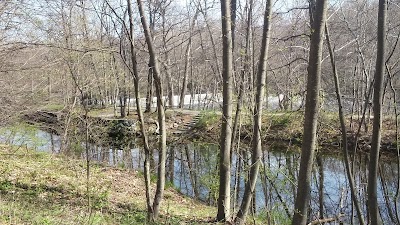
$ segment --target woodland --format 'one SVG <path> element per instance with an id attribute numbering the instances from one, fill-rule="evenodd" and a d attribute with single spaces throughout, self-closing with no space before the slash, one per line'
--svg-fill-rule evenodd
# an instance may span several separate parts
<path id="1" fill-rule="evenodd" d="M 400 0 L 394 0 L 67 0 L 0 0 L 0 223 L 13 224 L 74 224 L 78 223 L 99 224 L 295 224 L 400 224 L 400 164 L 398 95 L 400 88 Z M 106 167 L 93 158 L 101 148 L 126 155 L 133 144 L 139 153 L 136 170 Z M 14 139 L 33 127 L 49 133 L 54 149 L 53 136 L 57 137 L 57 154 L 48 149 L 44 153 Z M 37 218 L 24 203 L 44 204 L 41 210 L 56 211 L 43 200 L 70 205 L 59 211 L 73 212 L 85 219 L 73 220 L 60 216 Z M 109 126 L 131 143 L 124 149 L 119 145 L 104 145 Z M 186 120 L 195 123 L 188 131 L 171 131 Z M 182 207 L 175 211 L 180 215 L 191 207 L 203 215 L 188 212 L 183 217 L 173 216 L 172 205 Z M 186 184 L 177 187 L 178 168 L 184 171 Z M 338 172 L 339 187 L 325 187 Z M 75 174 L 83 180 L 66 180 L 68 173 Z M 277 150 L 271 144 L 278 141 L 284 145 Z M 126 199 L 142 199 L 137 206 Z M 121 134 L 121 130 L 133 128 L 133 133 Z M 65 174 L 50 174 L 51 169 Z M 189 198 L 195 204 L 183 204 Z M 5 205 L 16 204 L 14 209 Z"/>

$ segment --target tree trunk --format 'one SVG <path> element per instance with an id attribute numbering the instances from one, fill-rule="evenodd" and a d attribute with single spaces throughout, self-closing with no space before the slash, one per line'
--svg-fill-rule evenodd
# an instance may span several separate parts
<path id="1" fill-rule="evenodd" d="M 399 140 L 399 118 L 397 102 L 397 95 L 396 90 L 393 84 L 393 76 L 392 76 L 388 66 L 386 62 L 386 69 L 389 79 L 390 88 L 393 94 L 394 113 L 395 125 L 396 132 L 395 133 L 396 140 Z M 397 182 L 396 193 L 393 199 L 394 203 L 394 206 L 396 214 L 396 218 L 397 224 L 400 224 L 400 218 L 399 214 L 398 205 L 400 194 L 400 149 L 399 145 L 396 145 L 396 149 L 397 157 L 396 156 L 397 164 Z M 400 36 L 400 31 L 396 41 L 396 44 Z"/>
<path id="2" fill-rule="evenodd" d="M 386 30 L 386 22 L 387 0 L 379 0 L 378 24 L 377 41 L 377 53 L 375 77 L 373 100 L 373 112 L 374 116 L 370 155 L 368 179 L 368 202 L 369 206 L 368 210 L 371 224 L 382 224 L 379 212 L 377 197 L 377 181 L 381 136 L 382 114 L 382 102 L 385 61 L 385 46 L 386 42 L 385 38 Z"/>
<path id="3" fill-rule="evenodd" d="M 139 11 L 141 17 L 141 21 L 145 35 L 146 41 L 148 47 L 150 58 L 150 63 L 153 70 L 153 75 L 155 83 L 157 102 L 157 111 L 158 115 L 159 131 L 161 136 L 159 140 L 159 161 L 157 177 L 157 182 L 156 191 L 153 204 L 153 214 L 151 220 L 156 220 L 159 215 L 160 205 L 163 198 L 165 183 L 166 152 L 166 135 L 165 112 L 163 98 L 162 81 L 161 81 L 159 65 L 157 59 L 157 54 L 154 47 L 150 30 L 146 19 L 145 14 L 141 0 L 137 0 Z"/>
<path id="4" fill-rule="evenodd" d="M 148 79 L 147 87 L 146 98 L 146 103 L 145 112 L 151 112 L 152 103 L 153 95 L 153 69 L 150 64 L 150 62 L 149 62 Z"/>
<path id="5" fill-rule="evenodd" d="M 136 53 L 134 46 L 134 37 L 133 22 L 133 18 L 131 6 L 131 0 L 127 0 L 128 7 L 129 25 L 130 48 L 131 52 L 131 58 L 132 68 L 131 72 L 133 76 L 135 90 L 135 96 L 136 106 L 139 122 L 140 120 L 140 129 L 142 133 L 142 137 L 144 145 L 145 158 L 144 165 L 145 190 L 147 211 L 147 216 L 150 220 L 153 214 L 153 209 L 150 196 L 150 164 L 151 152 L 149 147 L 147 133 L 145 127 L 144 117 L 140 102 L 139 81 L 139 74 L 137 66 Z"/>
<path id="6" fill-rule="evenodd" d="M 302 143 L 301 159 L 298 180 L 297 193 L 295 202 L 294 217 L 293 215 L 292 225 L 305 225 L 307 221 L 307 213 L 309 206 L 311 187 L 310 187 L 316 140 L 317 123 L 319 104 L 320 76 L 321 72 L 321 64 L 323 40 L 323 27 L 325 23 L 326 17 L 327 0 L 319 0 L 317 1 L 310 1 L 310 11 L 315 10 L 310 16 L 312 31 L 310 43 L 309 61 L 307 83 L 307 92 L 305 109 L 304 132 Z"/>
<path id="7" fill-rule="evenodd" d="M 258 67 L 257 78 L 257 88 L 253 119 L 254 119 L 253 137 L 252 144 L 252 150 L 253 150 L 249 181 L 246 184 L 244 195 L 241 206 L 237 215 L 236 222 L 238 224 L 244 224 L 247 215 L 251 200 L 251 196 L 253 195 L 255 188 L 259 171 L 259 166 L 261 162 L 262 153 L 261 132 L 262 121 L 263 101 L 264 94 L 265 88 L 267 60 L 268 56 L 268 51 L 270 36 L 272 2 L 271 0 L 267 0 L 265 9 L 264 18 L 263 34 L 260 58 Z"/>
<path id="8" fill-rule="evenodd" d="M 166 26 L 167 21 L 166 14 L 166 9 L 172 1 L 170 1 L 170 2 L 166 4 L 161 4 L 164 2 L 160 2 L 160 12 L 162 20 L 162 34 L 163 32 L 162 38 L 163 48 L 165 52 L 164 53 L 164 62 L 162 62 L 164 69 L 166 77 L 167 85 L 168 107 L 171 108 L 175 107 L 175 104 L 173 96 L 174 94 L 174 86 L 172 83 L 172 76 L 170 66 L 169 52 L 168 47 L 168 38 L 167 36 L 169 31 L 167 27 Z"/>
<path id="9" fill-rule="evenodd" d="M 345 116 L 343 110 L 341 93 L 339 85 L 339 81 L 336 66 L 335 58 L 333 49 L 330 40 L 329 30 L 327 24 L 325 24 L 325 34 L 329 53 L 331 62 L 332 70 L 334 81 L 336 95 L 338 103 L 338 109 L 341 128 L 342 144 L 343 151 L 346 170 L 346 174 L 349 181 L 351 196 L 352 201 L 357 212 L 358 219 L 360 224 L 363 225 L 365 224 L 363 216 L 359 202 L 357 196 L 357 192 L 355 186 L 354 178 L 351 169 L 348 149 L 347 132 L 345 121 Z"/>
<path id="10" fill-rule="evenodd" d="M 212 29 L 209 24 L 206 12 L 206 9 L 202 9 L 201 7 L 200 11 L 202 14 L 204 18 L 204 22 L 206 23 L 207 30 L 210 37 L 211 47 L 212 45 L 214 59 L 215 61 L 215 67 L 217 74 L 217 81 L 218 83 L 222 81 L 222 73 L 220 69 L 220 65 L 219 63 L 216 44 L 214 39 Z M 214 65 L 213 63 L 209 63 L 212 65 Z"/>
<path id="11" fill-rule="evenodd" d="M 190 24 L 189 23 L 190 26 L 189 31 L 190 29 L 188 43 L 186 48 L 185 55 L 185 62 L 184 75 L 182 83 L 182 87 L 180 95 L 179 109 L 184 107 L 184 101 L 187 88 L 187 82 L 189 70 L 189 66 L 191 53 L 192 41 L 192 36 L 193 28 L 197 19 L 197 18 L 199 11 L 197 10 Z"/>
<path id="12" fill-rule="evenodd" d="M 175 160 L 175 148 L 174 146 L 170 146 L 169 152 L 168 165 L 168 169 L 167 176 L 171 184 L 174 184 L 174 172 L 175 168 L 174 164 Z"/>
<path id="13" fill-rule="evenodd" d="M 190 36 L 188 44 L 186 48 L 185 55 L 185 65 L 181 91 L 180 96 L 179 108 L 183 108 L 185 103 L 185 96 L 187 88 L 187 82 L 189 70 L 190 55 L 191 47 L 191 42 L 192 38 Z"/>
<path id="14" fill-rule="evenodd" d="M 199 194 L 197 181 L 196 176 L 196 171 L 194 167 L 193 168 L 193 163 L 191 158 L 189 150 L 189 146 L 187 145 L 185 146 L 184 146 L 187 163 L 189 174 L 189 176 L 192 188 L 192 193 L 195 199 L 197 199 L 199 198 Z"/>
<path id="15" fill-rule="evenodd" d="M 171 108 L 175 107 L 174 94 L 174 87 L 172 81 L 172 75 L 170 70 L 170 66 L 166 63 L 163 63 L 163 65 L 165 72 L 167 80 L 167 86 L 168 92 L 167 90 L 168 100 L 168 106 Z M 166 62 L 168 61 L 167 59 Z"/>
<path id="16" fill-rule="evenodd" d="M 222 74 L 223 78 L 223 109 L 221 133 L 220 141 L 219 182 L 218 210 L 217 217 L 217 221 L 225 221 L 229 219 L 230 213 L 230 171 L 231 167 L 230 163 L 230 155 L 232 132 L 232 52 L 231 27 L 230 23 L 231 21 L 230 4 L 230 0 L 222 0 L 221 3 L 222 29 L 223 55 L 223 70 Z"/>
<path id="17" fill-rule="evenodd" d="M 246 4 L 248 4 L 248 8 L 246 26 L 246 34 L 245 51 L 242 63 L 243 63 L 243 69 L 241 72 L 241 77 L 239 81 L 240 82 L 239 89 L 239 93 L 236 106 L 236 110 L 234 118 L 233 129 L 233 133 L 232 144 L 234 144 L 238 135 L 239 119 L 240 116 L 242 111 L 244 94 L 245 84 L 244 86 L 246 77 L 251 76 L 250 61 L 249 52 L 250 54 L 250 30 L 253 8 L 253 0 L 251 0 Z M 232 38 L 234 42 L 234 35 L 232 35 Z"/>

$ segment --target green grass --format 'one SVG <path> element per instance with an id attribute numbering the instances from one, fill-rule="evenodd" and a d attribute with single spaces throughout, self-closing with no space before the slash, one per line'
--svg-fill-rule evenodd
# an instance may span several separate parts
<path id="1" fill-rule="evenodd" d="M 118 168 L 113 168 L 91 165 L 90 190 L 89 196 L 91 200 L 90 208 L 87 201 L 88 197 L 86 190 L 86 173 L 84 161 L 70 159 L 45 153 L 40 153 L 20 147 L 16 148 L 0 144 L 0 224 L 150 224 L 146 221 L 145 200 L 143 179 L 140 173 Z M 215 215 L 215 208 L 204 205 L 182 195 L 170 187 L 166 191 L 164 200 L 161 209 L 161 219 L 155 224 L 198 224 L 209 216 Z"/>
<path id="2" fill-rule="evenodd" d="M 100 117 L 104 115 L 114 115 L 114 109 L 113 107 L 110 107 L 106 108 L 91 108 L 89 112 L 89 116 L 96 117 Z M 120 111 L 119 107 L 117 107 L 116 114 L 118 116 L 120 116 Z"/>
<path id="3" fill-rule="evenodd" d="M 200 128 L 204 128 L 215 124 L 220 122 L 221 116 L 222 115 L 218 115 L 215 111 L 203 111 L 201 114 L 199 121 L 196 123 L 196 127 Z"/>
<path id="4" fill-rule="evenodd" d="M 41 107 L 42 110 L 47 111 L 60 111 L 64 109 L 65 105 L 56 103 L 49 103 Z"/>

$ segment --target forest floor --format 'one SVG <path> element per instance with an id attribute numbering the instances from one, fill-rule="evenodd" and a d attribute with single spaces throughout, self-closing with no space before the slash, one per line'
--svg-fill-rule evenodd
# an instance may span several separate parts
<path id="1" fill-rule="evenodd" d="M 144 184 L 141 172 L 117 168 L 104 167 L 93 163 L 90 170 L 89 195 L 87 193 L 86 167 L 84 161 L 56 155 L 26 149 L 21 147 L 17 148 L 0 144 L 0 224 L 148 224 L 146 220 Z M 211 221 L 210 216 L 216 215 L 216 209 L 184 196 L 169 186 L 165 193 L 161 209 L 161 217 L 158 224 L 203 224 Z M 90 196 L 91 207 L 88 207 L 88 196 Z M 153 189 L 155 185 L 151 184 Z"/>

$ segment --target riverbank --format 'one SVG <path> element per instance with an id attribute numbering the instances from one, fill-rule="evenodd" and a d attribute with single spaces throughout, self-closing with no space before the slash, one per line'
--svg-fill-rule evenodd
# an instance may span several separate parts
<path id="1" fill-rule="evenodd" d="M 299 111 L 294 112 L 274 113 L 265 113 L 262 118 L 263 124 L 261 133 L 263 140 L 263 145 L 267 146 L 267 149 L 272 150 L 277 149 L 282 150 L 282 146 L 288 145 L 301 147 L 303 131 L 303 112 Z M 325 153 L 341 152 L 341 133 L 340 122 L 337 114 L 322 112 L 318 119 L 317 137 L 319 146 L 318 150 Z M 355 144 L 357 143 L 356 151 L 369 152 L 371 144 L 372 126 L 372 118 L 368 119 L 361 126 L 357 142 L 355 138 L 359 125 L 360 118 L 354 117 L 346 117 L 348 145 L 349 152 L 354 151 Z M 204 113 L 192 133 L 192 138 L 199 141 L 211 143 L 219 143 L 220 131 L 220 115 L 213 112 Z M 383 119 L 382 128 L 382 138 L 381 147 L 382 153 L 390 157 L 397 154 L 396 142 L 396 126 L 394 118 L 388 117 Z M 235 138 L 245 144 L 250 144 L 252 137 L 252 118 L 248 116 L 242 116 L 241 121 L 241 125 L 238 129 L 239 135 Z M 297 148 L 291 148 L 292 150 Z"/>
<path id="2" fill-rule="evenodd" d="M 166 124 L 168 139 L 169 143 L 191 142 L 195 141 L 218 144 L 219 142 L 221 123 L 221 113 L 217 111 L 204 111 L 181 109 L 166 109 Z M 263 140 L 263 144 L 271 150 L 277 149 L 282 150 L 282 147 L 288 145 L 301 147 L 303 128 L 303 120 L 304 116 L 302 111 L 294 111 L 292 112 L 265 112 L 262 118 L 263 124 L 261 133 Z M 97 120 L 98 128 L 103 130 L 106 125 L 111 127 L 108 136 L 121 138 L 141 135 L 135 111 L 131 111 L 127 117 L 123 118 L 119 118 L 111 108 L 92 110 L 89 114 L 90 118 Z M 335 113 L 321 112 L 318 121 L 318 129 L 317 133 L 319 150 L 326 153 L 340 152 L 341 138 L 339 116 Z M 357 143 L 356 151 L 369 152 L 371 144 L 372 126 L 372 118 L 367 119 L 360 127 L 360 132 L 356 141 L 355 137 L 359 126 L 360 119 L 356 116 L 346 118 L 348 143 L 349 151 L 353 151 Z M 383 119 L 382 130 L 382 141 L 381 146 L 382 152 L 388 155 L 397 154 L 396 128 L 395 119 L 392 117 L 387 117 Z M 240 117 L 238 131 L 235 140 L 247 145 L 251 144 L 252 134 L 252 118 L 250 114 L 245 113 Z M 157 114 L 154 112 L 144 114 L 146 126 L 149 134 L 157 134 L 158 125 L 157 120 Z M 53 120 L 45 123 L 54 126 Z"/>
<path id="3" fill-rule="evenodd" d="M 89 185 L 90 189 L 91 207 L 88 207 L 86 187 L 86 173 L 84 161 L 70 158 L 64 156 L 38 152 L 21 147 L 17 148 L 4 145 L 0 145 L 0 173 L 0 224 L 146 224 L 144 183 L 141 172 L 123 169 L 100 166 L 92 163 Z M 210 222 L 209 216 L 213 216 L 217 213 L 215 208 L 208 206 L 182 195 L 171 187 L 166 189 L 161 211 L 161 218 L 158 224 L 198 224 Z"/>

